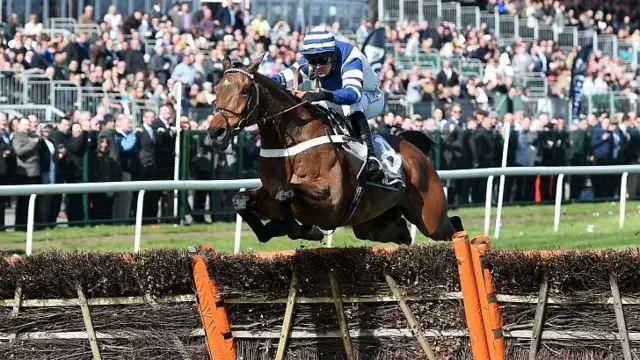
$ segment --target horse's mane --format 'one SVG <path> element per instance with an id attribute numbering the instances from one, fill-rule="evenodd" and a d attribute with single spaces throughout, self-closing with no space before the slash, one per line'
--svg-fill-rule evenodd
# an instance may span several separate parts
<path id="1" fill-rule="evenodd" d="M 259 80 L 259 84 L 266 88 L 270 91 L 277 91 L 281 94 L 285 95 L 291 100 L 292 100 L 296 103 L 300 103 L 302 100 L 294 95 L 292 92 L 281 86 L 266 76 L 255 71 L 254 76 L 257 82 Z"/>

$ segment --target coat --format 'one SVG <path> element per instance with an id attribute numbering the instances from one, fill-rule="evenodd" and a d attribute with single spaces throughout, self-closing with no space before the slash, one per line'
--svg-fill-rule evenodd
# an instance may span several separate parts
<path id="1" fill-rule="evenodd" d="M 18 176 L 33 177 L 39 177 L 41 173 L 40 168 L 40 162 L 38 150 L 39 150 L 39 138 L 30 133 L 18 132 L 13 136 L 12 144 L 17 160 L 17 167 L 16 172 Z"/>

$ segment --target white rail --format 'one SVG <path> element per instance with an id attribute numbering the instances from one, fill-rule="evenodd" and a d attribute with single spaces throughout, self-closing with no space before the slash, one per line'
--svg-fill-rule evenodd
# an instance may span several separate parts
<path id="1" fill-rule="evenodd" d="M 258 188 L 261 184 L 260 179 L 240 179 L 238 180 L 187 181 L 150 181 L 71 184 L 23 185 L 0 186 L 0 196 L 30 196 L 29 202 L 26 238 L 26 254 L 31 255 L 33 248 L 33 240 L 35 205 L 35 198 L 39 195 L 96 193 L 101 192 L 131 192 L 135 191 L 139 192 L 136 216 L 134 242 L 134 252 L 139 252 L 141 245 L 141 232 L 144 194 L 149 191 L 188 190 L 201 190 L 205 191 L 222 190 L 235 190 L 245 188 Z M 553 167 L 495 168 L 460 170 L 445 170 L 438 172 L 441 180 L 479 178 L 488 178 L 488 182 L 485 206 L 485 233 L 488 233 L 492 194 L 491 190 L 494 176 L 516 176 L 559 175 L 556 191 L 556 197 L 554 223 L 554 232 L 559 228 L 563 181 L 564 175 L 594 175 L 621 174 L 620 214 L 619 225 L 621 229 L 624 225 L 628 174 L 640 173 L 640 165 L 622 165 L 618 166 Z M 234 246 L 234 252 L 240 252 L 241 218 L 237 217 Z M 498 199 L 503 199 L 502 195 L 498 193 Z M 499 192 L 505 191 L 501 186 Z M 496 219 L 496 227 L 500 225 Z M 412 227 L 412 235 L 416 232 Z"/>

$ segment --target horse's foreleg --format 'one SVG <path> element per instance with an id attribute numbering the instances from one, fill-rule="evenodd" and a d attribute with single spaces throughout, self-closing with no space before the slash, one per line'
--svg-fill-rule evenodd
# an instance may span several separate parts
<path id="1" fill-rule="evenodd" d="M 274 222 L 270 222 L 266 227 L 259 218 L 259 214 L 274 219 L 278 217 L 277 208 L 273 200 L 268 193 L 263 187 L 257 189 L 239 192 L 233 198 L 233 206 L 236 211 L 249 225 L 260 242 L 266 242 L 274 237 L 286 235 L 288 233 L 282 231 L 278 226 L 274 226 Z"/>
<path id="2" fill-rule="evenodd" d="M 323 239 L 324 235 L 320 229 L 314 225 L 301 225 L 295 220 L 292 209 L 292 204 L 296 195 L 305 194 L 304 190 L 307 185 L 299 184 L 284 184 L 278 190 L 275 199 L 280 212 L 282 231 L 286 233 L 291 239 L 301 239 L 318 241 Z"/>

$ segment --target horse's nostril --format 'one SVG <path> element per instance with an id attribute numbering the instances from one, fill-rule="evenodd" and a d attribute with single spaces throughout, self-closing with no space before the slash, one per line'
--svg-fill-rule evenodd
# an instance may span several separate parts
<path id="1" fill-rule="evenodd" d="M 223 127 L 217 127 L 219 128 L 215 128 L 211 129 L 210 134 L 212 138 L 219 138 L 225 135 L 226 129 Z"/>

